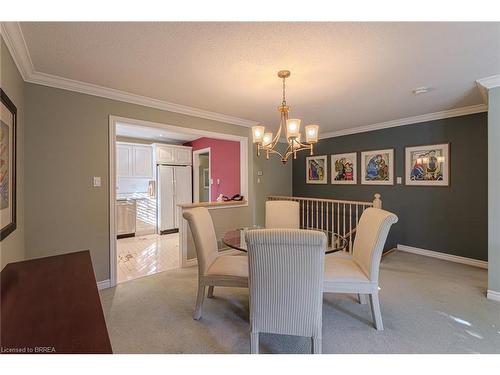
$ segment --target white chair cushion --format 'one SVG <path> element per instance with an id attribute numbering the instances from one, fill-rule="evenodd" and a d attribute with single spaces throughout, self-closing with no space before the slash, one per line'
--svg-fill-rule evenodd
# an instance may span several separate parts
<path id="1" fill-rule="evenodd" d="M 369 283 L 370 281 L 366 274 L 362 270 L 353 260 L 346 258 L 335 256 L 330 255 L 325 257 L 325 265 L 324 278 L 325 282 L 354 283 Z"/>
<path id="2" fill-rule="evenodd" d="M 207 276 L 232 276 L 237 277 L 248 278 L 248 256 L 241 256 L 223 255 L 216 258 L 214 262 L 210 265 L 206 273 Z"/>

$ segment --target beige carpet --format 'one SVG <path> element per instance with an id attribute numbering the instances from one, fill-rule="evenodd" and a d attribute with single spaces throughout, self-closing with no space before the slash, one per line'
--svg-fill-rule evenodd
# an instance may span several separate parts
<path id="1" fill-rule="evenodd" d="M 323 353 L 500 353 L 500 303 L 485 299 L 487 276 L 486 270 L 406 253 L 396 252 L 383 258 L 380 277 L 382 313 L 385 327 L 385 331 L 376 331 L 372 326 L 369 305 L 358 305 L 352 295 L 328 295 L 324 296 L 323 321 Z M 124 283 L 100 292 L 114 353 L 249 353 L 248 316 L 248 291 L 244 289 L 215 288 L 215 299 L 205 299 L 203 319 L 196 322 L 192 318 L 196 289 L 196 268 L 170 271 Z M 307 338 L 262 334 L 260 351 L 264 353 L 310 353 L 310 342 Z"/>

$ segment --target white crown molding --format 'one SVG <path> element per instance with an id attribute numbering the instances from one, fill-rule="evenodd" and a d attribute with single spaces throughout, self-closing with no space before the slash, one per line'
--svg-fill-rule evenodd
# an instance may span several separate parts
<path id="1" fill-rule="evenodd" d="M 26 81 L 32 83 L 81 93 L 134 104 L 176 113 L 242 126 L 249 127 L 256 125 L 257 122 L 236 117 L 186 106 L 168 102 L 123 91 L 92 84 L 74 80 L 40 72 L 33 72 Z"/>
<path id="2" fill-rule="evenodd" d="M 495 291 L 491 290 L 487 290 L 487 298 L 491 300 L 500 302 L 500 292 Z"/>
<path id="3" fill-rule="evenodd" d="M 420 123 L 436 120 L 455 117 L 477 113 L 486 112 L 488 108 L 486 104 L 478 104 L 459 108 L 426 114 L 378 123 L 347 129 L 338 130 L 338 131 L 327 132 L 320 135 L 320 139 L 324 139 L 359 133 L 395 127 Z"/>
<path id="4" fill-rule="evenodd" d="M 28 51 L 27 45 L 18 22 L 1 22 L 0 25 L 1 34 L 14 61 L 24 81 L 34 72 L 33 64 Z"/>
<path id="5" fill-rule="evenodd" d="M 423 249 L 405 245 L 397 244 L 397 250 L 434 258 L 440 259 L 462 264 L 473 266 L 486 269 L 488 268 L 488 262 L 480 260 L 448 254 L 440 252 L 428 250 Z"/>
<path id="6" fill-rule="evenodd" d="M 62 89 L 129 103 L 181 114 L 227 123 L 240 126 L 250 127 L 256 125 L 257 122 L 232 116 L 169 102 L 114 89 L 36 71 L 34 67 L 20 26 L 18 22 L 6 22 L 1 24 L 1 31 L 8 48 L 24 80 L 24 81 L 41 85 Z"/>
<path id="7" fill-rule="evenodd" d="M 482 86 L 488 90 L 493 88 L 500 87 L 500 74 L 496 75 L 495 75 L 476 80 L 476 83 Z"/>
<path id="8" fill-rule="evenodd" d="M 476 84 L 482 97 L 483 97 L 483 102 L 488 103 L 488 91 L 491 89 L 495 88 L 500 87 L 500 75 L 493 75 L 495 76 L 491 76 L 476 80 Z"/>

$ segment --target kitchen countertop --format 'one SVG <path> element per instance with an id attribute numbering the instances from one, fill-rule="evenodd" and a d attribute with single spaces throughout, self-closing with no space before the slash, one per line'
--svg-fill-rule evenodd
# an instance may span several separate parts
<path id="1" fill-rule="evenodd" d="M 152 197 L 147 193 L 118 193 L 120 194 L 116 194 L 116 200 L 119 201 L 131 200 L 148 199 L 154 199 L 154 197 Z"/>
<path id="2" fill-rule="evenodd" d="M 237 201 L 207 202 L 190 203 L 184 204 L 179 204 L 178 206 L 184 209 L 186 209 L 198 207 L 203 207 L 212 208 L 229 206 L 244 206 L 248 204 L 249 203 L 245 200 L 241 201 Z"/>

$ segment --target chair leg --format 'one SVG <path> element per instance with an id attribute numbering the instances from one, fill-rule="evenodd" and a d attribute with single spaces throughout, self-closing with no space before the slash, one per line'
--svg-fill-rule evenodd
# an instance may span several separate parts
<path id="1" fill-rule="evenodd" d="M 373 319 L 374 320 L 375 328 L 378 330 L 383 330 L 383 325 L 380 307 L 379 298 L 378 293 L 374 293 L 370 294 L 370 301 Z"/>
<path id="2" fill-rule="evenodd" d="M 367 304 L 367 296 L 364 294 L 358 294 L 358 298 L 359 304 Z"/>
<path id="3" fill-rule="evenodd" d="M 312 337 L 312 353 L 315 354 L 322 354 L 322 338 L 320 337 Z"/>
<path id="4" fill-rule="evenodd" d="M 214 296 L 214 285 L 213 287 L 212 285 L 208 287 L 208 291 L 207 298 L 213 298 Z"/>
<path id="5" fill-rule="evenodd" d="M 251 354 L 259 354 L 259 333 L 257 332 L 251 332 L 250 335 L 251 346 L 250 351 L 251 349 Z"/>
<path id="6" fill-rule="evenodd" d="M 200 283 L 199 283 L 197 296 L 195 309 L 193 317 L 193 319 L 197 320 L 201 319 L 202 313 L 202 308 L 204 299 L 205 289 L 205 285 Z"/>

